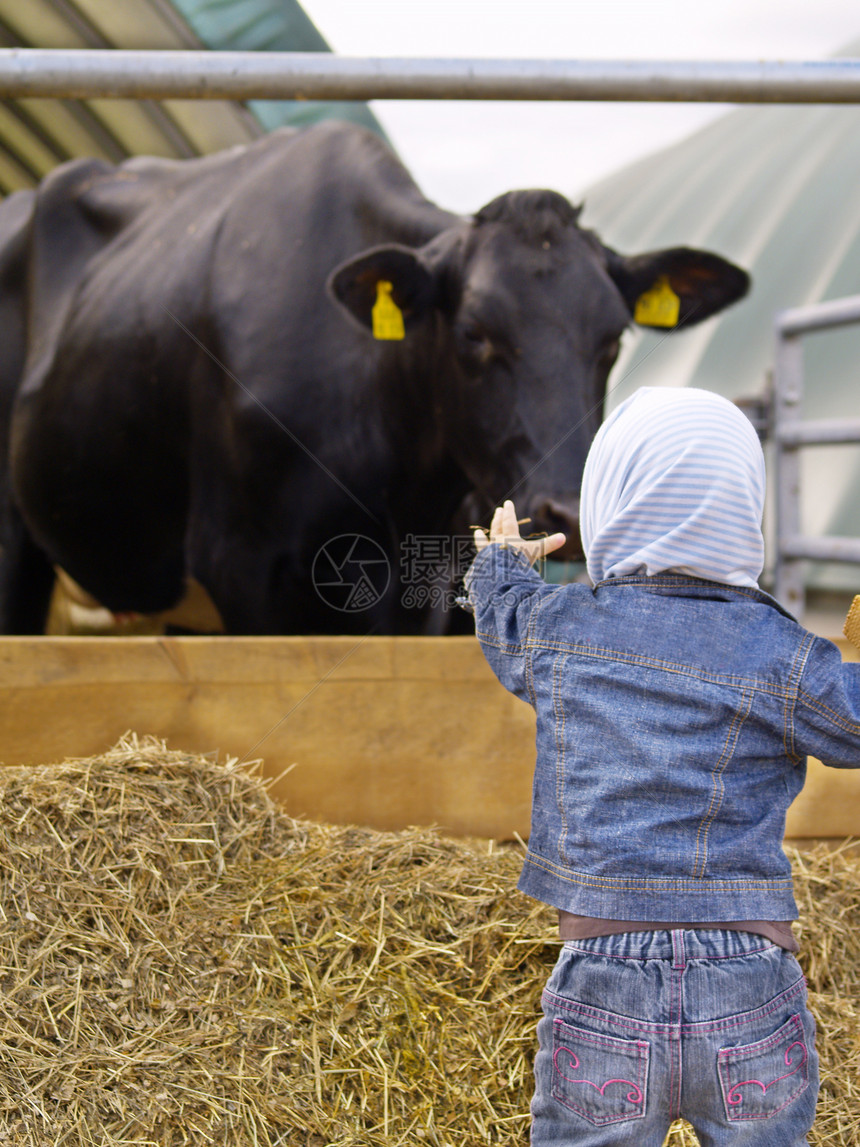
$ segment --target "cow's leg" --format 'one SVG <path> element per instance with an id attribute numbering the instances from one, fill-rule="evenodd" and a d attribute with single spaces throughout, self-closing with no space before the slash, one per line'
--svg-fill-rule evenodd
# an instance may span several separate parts
<path id="1" fill-rule="evenodd" d="M 45 554 L 32 540 L 16 508 L 7 505 L 4 526 L 0 540 L 0 633 L 10 635 L 41 634 L 45 632 L 54 580 L 53 566 Z"/>

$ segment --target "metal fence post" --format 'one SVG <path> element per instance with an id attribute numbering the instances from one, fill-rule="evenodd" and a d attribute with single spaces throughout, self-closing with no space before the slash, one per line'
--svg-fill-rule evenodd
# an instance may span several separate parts
<path id="1" fill-rule="evenodd" d="M 799 334 L 787 335 L 782 332 L 781 317 L 777 315 L 773 383 L 775 456 L 774 462 L 776 521 L 776 550 L 774 576 L 774 595 L 792 614 L 799 615 L 802 611 L 805 594 L 803 573 L 800 561 L 787 555 L 785 545 L 786 539 L 799 537 L 801 532 L 800 495 L 800 455 L 798 443 L 788 444 L 800 420 L 800 412 L 803 390 L 803 347 Z"/>
<path id="2" fill-rule="evenodd" d="M 860 299 L 858 295 L 790 309 L 778 313 L 775 319 L 775 353 L 773 379 L 774 475 L 776 490 L 776 553 L 774 575 L 774 596 L 797 617 L 802 616 L 805 600 L 805 584 L 802 561 L 815 561 L 860 564 L 860 538 L 804 536 L 801 530 L 800 484 L 800 449 L 805 446 L 829 444 L 860 444 L 860 418 L 846 418 L 803 421 L 801 417 L 804 379 L 802 337 L 806 334 L 860 322 Z"/>

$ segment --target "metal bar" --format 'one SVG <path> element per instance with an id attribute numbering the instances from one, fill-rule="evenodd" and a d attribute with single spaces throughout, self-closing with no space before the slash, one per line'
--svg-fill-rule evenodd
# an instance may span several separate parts
<path id="1" fill-rule="evenodd" d="M 801 533 L 800 496 L 800 462 L 799 451 L 779 444 L 796 431 L 799 421 L 799 408 L 803 384 L 803 347 L 799 337 L 785 337 L 777 328 L 773 377 L 774 393 L 774 431 L 777 441 L 774 459 L 776 536 L 774 580 L 774 596 L 791 612 L 799 617 L 805 602 L 805 588 L 802 568 L 798 562 L 791 560 L 785 549 L 785 539 L 799 537 Z"/>
<path id="2" fill-rule="evenodd" d="M 778 313 L 775 320 L 777 334 L 788 336 L 813 332 L 849 324 L 860 321 L 860 294 L 810 305 L 785 310 Z"/>
<path id="3" fill-rule="evenodd" d="M 777 441 L 784 446 L 790 447 L 832 444 L 860 444 L 860 419 L 833 420 L 811 420 L 782 426 L 777 433 Z"/>
<path id="4" fill-rule="evenodd" d="M 839 537 L 811 538 L 802 535 L 800 517 L 800 448 L 809 445 L 856 444 L 860 441 L 860 419 L 800 420 L 800 408 L 803 392 L 803 370 L 802 335 L 860 322 L 860 294 L 782 311 L 775 318 L 776 343 L 773 377 L 773 399 L 775 447 L 774 462 L 776 493 L 776 549 L 774 575 L 774 596 L 800 618 L 805 602 L 805 586 L 801 563 L 806 560 L 860 564 L 860 539 Z"/>
<path id="5" fill-rule="evenodd" d="M 322 53 L 168 51 L 0 48 L 0 97 L 30 96 L 150 98 L 367 100 L 374 99 L 664 101 L 754 103 L 860 103 L 860 59 L 788 62 L 521 60 L 491 59 L 351 58 Z"/>
<path id="6" fill-rule="evenodd" d="M 799 536 L 790 536 L 782 539 L 781 550 L 784 556 L 793 559 L 803 559 L 833 562 L 860 563 L 860 539 L 845 537 L 828 537 L 814 538 Z"/>

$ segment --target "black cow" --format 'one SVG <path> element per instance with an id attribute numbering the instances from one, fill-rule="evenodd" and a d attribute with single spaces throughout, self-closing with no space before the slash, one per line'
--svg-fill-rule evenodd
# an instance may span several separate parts
<path id="1" fill-rule="evenodd" d="M 0 515 L 1 522 L 0 631 L 41 632 L 56 565 L 112 611 L 162 612 L 179 600 L 190 577 L 205 586 L 231 633 L 419 632 L 428 619 L 402 605 L 397 573 L 404 535 L 444 536 L 464 498 L 489 506 L 511 493 L 536 530 L 566 530 L 571 554 L 578 550 L 577 505 L 583 457 L 601 417 L 607 377 L 639 296 L 658 282 L 678 296 L 679 325 L 699 322 L 745 294 L 747 274 L 714 255 L 682 248 L 622 257 L 578 225 L 578 211 L 554 191 L 508 192 L 465 220 L 426 201 L 396 157 L 373 135 L 352 125 L 327 123 L 301 131 L 281 130 L 247 146 L 188 161 L 135 158 L 117 166 L 78 160 L 55 170 L 36 191 L 15 194 L 0 206 Z M 395 575 L 352 609 L 333 608 L 319 554 L 338 565 L 338 553 L 358 564 L 384 554 Z M 364 550 L 344 550 L 344 534 L 365 537 Z M 385 329 L 372 333 L 374 306 Z"/>

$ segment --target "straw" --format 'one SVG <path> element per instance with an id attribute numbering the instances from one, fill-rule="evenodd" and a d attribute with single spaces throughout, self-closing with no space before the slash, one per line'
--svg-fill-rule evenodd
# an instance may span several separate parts
<path id="1" fill-rule="evenodd" d="M 515 891 L 522 847 L 448 839 L 432 828 L 389 833 L 295 820 L 271 801 L 257 769 L 169 750 L 159 741 L 129 735 L 104 755 L 55 765 L 0 768 L 0 1147 L 82 1147 L 88 1145 L 288 1147 L 472 1147 L 526 1143 L 534 1038 L 541 988 L 558 951 L 553 912 Z M 857 1005 L 860 970 L 860 859 L 819 848 L 792 855 L 803 914 L 802 941 L 819 1031 L 823 1086 L 813 1144 L 853 1147 L 860 1141 L 860 1021 Z M 691 1147 L 697 1140 L 678 1124 L 667 1141 L 674 1147 Z"/>

